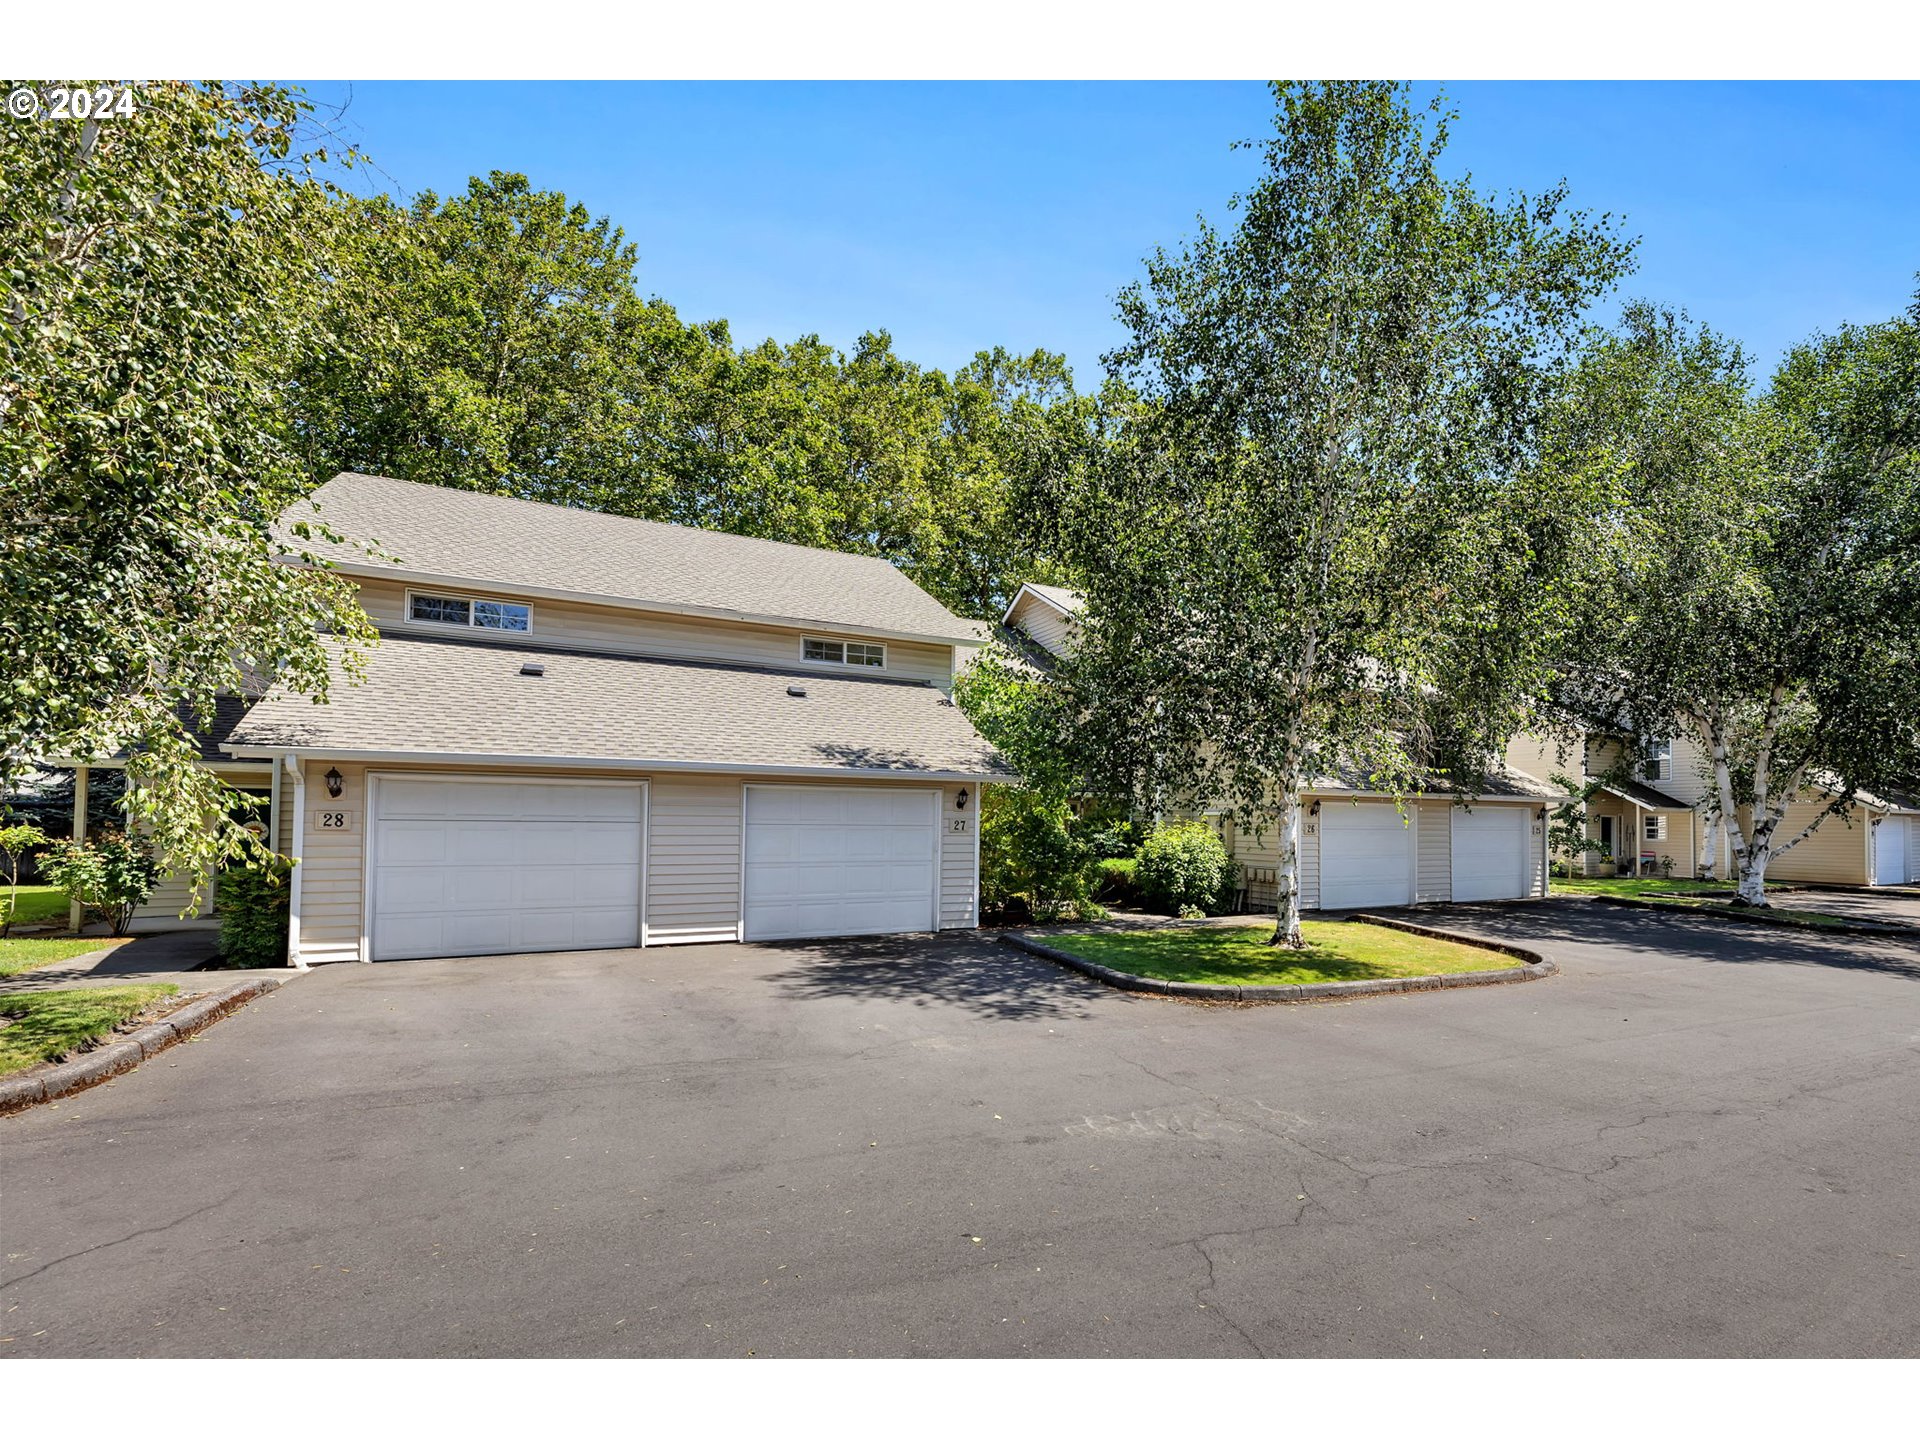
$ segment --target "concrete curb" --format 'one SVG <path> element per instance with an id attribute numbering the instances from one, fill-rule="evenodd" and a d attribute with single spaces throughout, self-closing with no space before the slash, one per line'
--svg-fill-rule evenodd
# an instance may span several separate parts
<path id="1" fill-rule="evenodd" d="M 1588 902 L 1625 908 L 1633 908 L 1714 921 L 1761 925 L 1813 934 L 1848 935 L 1920 939 L 1920 927 L 1889 923 L 1842 921 L 1838 923 L 1803 922 L 1790 919 L 1791 910 L 1776 915 L 1761 911 L 1726 909 L 1705 909 L 1698 906 L 1670 903 L 1624 896 L 1593 895 L 1584 897 Z"/>
<path id="2" fill-rule="evenodd" d="M 1441 975 L 1297 985 L 1229 985 L 1168 981 L 1117 970 L 1021 935 L 1003 934 L 999 942 L 1055 962 L 1119 990 L 1183 998 L 1256 1003 L 1298 1003 L 1318 1000 L 1526 982 L 1558 974 L 1557 964 L 1539 953 L 1507 943 L 1357 912 L 1349 917 L 1353 922 L 1371 924 L 1514 956 L 1525 962 L 1519 967 Z"/>
<path id="3" fill-rule="evenodd" d="M 205 1028 L 258 997 L 280 987 L 291 975 L 262 977 L 192 1001 L 157 1022 L 65 1062 L 49 1063 L 0 1081 L 0 1116 L 84 1089 L 131 1070 L 146 1059 Z"/>

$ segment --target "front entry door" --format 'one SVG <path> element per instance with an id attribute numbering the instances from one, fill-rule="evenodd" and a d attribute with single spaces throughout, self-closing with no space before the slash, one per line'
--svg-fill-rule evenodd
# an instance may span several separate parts
<path id="1" fill-rule="evenodd" d="M 1615 859 L 1615 817 L 1604 815 L 1599 818 L 1599 841 L 1602 848 L 1600 857 L 1604 860 Z"/>

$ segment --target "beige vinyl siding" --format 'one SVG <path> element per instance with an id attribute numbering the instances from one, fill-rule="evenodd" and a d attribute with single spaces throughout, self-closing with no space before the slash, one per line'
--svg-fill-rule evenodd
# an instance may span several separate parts
<path id="1" fill-rule="evenodd" d="M 1452 880 L 1452 805 L 1446 802 L 1424 801 L 1417 805 L 1415 903 L 1445 901 L 1451 898 Z"/>
<path id="2" fill-rule="evenodd" d="M 1555 773 L 1566 776 L 1577 783 L 1580 778 L 1581 748 L 1580 743 L 1522 733 L 1510 740 L 1505 753 L 1506 762 L 1514 768 L 1543 781 L 1550 780 Z"/>
<path id="3" fill-rule="evenodd" d="M 1653 783 L 1658 789 L 1689 805 L 1698 805 L 1713 789 L 1704 748 L 1696 737 L 1683 734 L 1675 736 L 1672 742 L 1672 760 L 1667 777 Z"/>
<path id="4" fill-rule="evenodd" d="M 1026 632 L 1034 641 L 1053 654 L 1065 655 L 1073 642 L 1075 628 L 1072 621 L 1051 604 L 1029 593 L 1025 596 L 1009 618 L 1012 624 Z"/>
<path id="5" fill-rule="evenodd" d="M 1319 818 L 1310 813 L 1313 797 L 1307 797 L 1302 799 L 1309 812 L 1302 815 L 1298 863 L 1301 895 L 1301 909 L 1318 909 L 1320 894 Z"/>
<path id="6" fill-rule="evenodd" d="M 980 787 L 952 785 L 942 788 L 940 810 L 940 872 L 938 910 L 940 928 L 973 928 L 978 922 L 976 847 Z M 967 806 L 962 810 L 958 805 L 958 795 L 963 788 L 968 792 Z M 965 821 L 964 833 L 956 833 L 951 826 L 955 820 Z"/>
<path id="7" fill-rule="evenodd" d="M 1673 877 L 1690 878 L 1696 874 L 1698 866 L 1700 817 L 1693 811 L 1642 812 L 1642 823 L 1647 813 L 1653 813 L 1666 819 L 1666 835 L 1662 840 L 1644 840 L 1644 829 L 1636 833 L 1635 855 L 1652 852 L 1656 861 L 1671 860 Z"/>
<path id="8" fill-rule="evenodd" d="M 738 939 L 740 911 L 742 786 L 738 777 L 667 775 L 653 780 L 648 808 L 646 934 L 648 945 Z"/>
<path id="9" fill-rule="evenodd" d="M 807 662 L 801 657 L 804 637 L 863 639 L 826 628 L 789 628 L 650 613 L 618 607 L 534 598 L 521 600 L 532 609 L 530 635 L 410 622 L 406 620 L 406 591 L 472 597 L 515 598 L 510 591 L 417 586 L 371 577 L 359 579 L 361 605 L 381 628 L 411 635 L 445 635 L 472 641 L 538 646 L 572 647 L 613 653 L 739 662 L 839 674 L 865 674 L 926 681 L 947 689 L 951 682 L 954 647 L 893 640 L 882 641 L 887 650 L 884 670 Z"/>
<path id="10" fill-rule="evenodd" d="M 131 919 L 134 924 L 146 921 L 171 921 L 181 919 L 191 899 L 191 887 L 188 877 L 181 875 L 169 875 L 161 878 L 147 901 L 134 909 Z M 197 915 L 206 918 L 214 914 L 215 907 L 214 886 L 210 883 L 201 890 Z"/>
<path id="11" fill-rule="evenodd" d="M 1547 872 L 1546 841 L 1546 824 L 1540 817 L 1540 806 L 1531 806 L 1526 831 L 1528 892 L 1532 896 L 1546 896 L 1549 892 L 1549 877 Z"/>
<path id="12" fill-rule="evenodd" d="M 1848 821 L 1829 814 L 1812 835 L 1768 862 L 1767 877 L 1771 879 L 1855 885 L 1871 884 L 1869 827 L 1870 811 L 1856 808 Z M 1810 800 L 1791 803 L 1775 834 L 1781 844 L 1799 834 L 1823 806 L 1824 801 Z"/>
<path id="13" fill-rule="evenodd" d="M 659 945 L 733 939 L 739 934 L 741 855 L 744 777 L 720 775 L 637 775 L 630 771 L 562 770 L 538 767 L 405 766 L 381 764 L 371 767 L 381 774 L 472 774 L 649 780 L 645 923 L 646 944 Z M 332 762 L 309 761 L 302 875 L 301 957 L 309 963 L 359 959 L 364 916 L 367 765 L 337 761 L 344 783 L 340 800 L 328 800 L 320 777 Z M 955 784 L 941 788 L 939 917 L 942 928 L 970 928 L 977 923 L 976 837 L 979 788 Z M 317 830 L 314 814 L 320 808 L 346 809 L 353 819 L 345 833 Z M 290 827 L 293 788 L 289 780 L 282 788 L 282 811 Z M 969 821 L 965 834 L 950 833 L 945 822 L 960 815 Z M 886 785 L 894 782 L 850 778 L 813 783 Z M 957 810 L 957 794 L 964 787 L 970 792 L 967 809 Z"/>

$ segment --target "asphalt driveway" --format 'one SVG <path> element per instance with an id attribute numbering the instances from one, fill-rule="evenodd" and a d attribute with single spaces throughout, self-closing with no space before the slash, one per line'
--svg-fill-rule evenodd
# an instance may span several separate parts
<path id="1" fill-rule="evenodd" d="M 1920 945 L 1817 936 L 1563 902 L 1531 909 L 1459 908 L 1429 917 L 1540 945 L 1565 971 L 1541 983 L 1297 1007 L 1213 1007 L 1127 996 L 974 937 L 335 966 L 305 977 L 109 1086 L 0 1122 L 0 1355 L 335 1355 L 1911 1355 L 1920 1349 Z"/>

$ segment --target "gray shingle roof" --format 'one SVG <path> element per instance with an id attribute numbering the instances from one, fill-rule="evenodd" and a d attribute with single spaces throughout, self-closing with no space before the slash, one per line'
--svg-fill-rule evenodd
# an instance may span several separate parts
<path id="1" fill-rule="evenodd" d="M 536 758 L 714 770 L 878 771 L 1011 778 L 1006 765 L 937 688 L 914 683 L 690 662 L 388 635 L 370 654 L 365 684 L 336 680 L 329 703 L 320 706 L 276 686 L 229 736 L 229 747 L 351 753 Z M 519 673 L 527 661 L 545 664 L 539 678 Z M 805 688 L 804 698 L 788 694 L 789 685 Z"/>
<path id="2" fill-rule="evenodd" d="M 348 539 L 376 544 L 383 555 L 316 539 L 305 543 L 314 553 L 347 567 L 397 571 L 539 591 L 576 593 L 682 611 L 774 620 L 975 644 L 976 627 L 951 613 L 886 560 L 346 471 L 324 484 L 312 497 L 320 509 L 299 501 L 281 517 L 282 533 L 294 520 L 321 520 Z"/>
<path id="3" fill-rule="evenodd" d="M 1627 778 L 1608 782 L 1603 788 L 1643 806 L 1655 809 L 1684 810 L 1692 808 L 1688 803 L 1659 790 L 1655 787 L 1637 779 Z"/>
<path id="4" fill-rule="evenodd" d="M 1084 597 L 1077 591 L 1063 587 L 1042 584 L 1030 581 L 1025 583 L 1025 588 L 1029 589 L 1068 613 L 1079 613 L 1084 607 Z"/>
<path id="5" fill-rule="evenodd" d="M 1427 775 L 1422 783 L 1421 792 L 1438 798 L 1459 795 L 1469 800 L 1478 798 L 1501 799 L 1555 800 L 1566 797 L 1563 790 L 1528 773 L 1498 761 L 1490 770 L 1481 789 L 1471 792 L 1440 775 Z M 1312 782 L 1304 788 L 1319 793 L 1353 792 L 1378 794 L 1380 787 L 1361 766 L 1352 765 Z"/>

